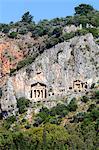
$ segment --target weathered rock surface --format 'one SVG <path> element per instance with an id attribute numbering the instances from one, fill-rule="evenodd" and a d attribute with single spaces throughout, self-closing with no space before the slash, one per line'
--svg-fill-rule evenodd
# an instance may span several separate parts
<path id="1" fill-rule="evenodd" d="M 11 105 L 14 105 L 14 110 L 16 107 L 16 98 L 25 97 L 29 99 L 33 102 L 43 102 L 49 106 L 50 107 L 54 106 L 56 102 L 62 98 L 66 99 L 67 95 L 70 95 L 70 97 L 74 97 L 72 96 L 82 93 L 80 92 L 85 92 L 89 89 L 91 85 L 99 80 L 99 48 L 97 44 L 96 44 L 92 35 L 93 34 L 87 34 L 87 35 L 79 37 L 75 37 L 66 42 L 61 43 L 50 49 L 46 50 L 39 56 L 36 59 L 32 64 L 23 68 L 17 72 L 15 72 L 13 76 L 9 77 L 8 78 L 6 84 L 2 88 L 3 96 L 1 99 L 1 108 L 3 111 L 6 110 L 8 111 Z M 34 94 L 36 89 L 36 95 L 33 95 Z M 44 90 L 46 93 L 46 95 L 44 95 Z M 43 95 L 40 95 L 42 91 Z M 6 92 L 4 91 L 7 90 Z M 32 95 L 31 94 L 32 91 Z"/>

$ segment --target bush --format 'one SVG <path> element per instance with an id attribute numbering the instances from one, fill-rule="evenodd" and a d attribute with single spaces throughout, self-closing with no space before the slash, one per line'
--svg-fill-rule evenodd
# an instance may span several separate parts
<path id="1" fill-rule="evenodd" d="M 10 38 L 17 38 L 17 32 L 12 32 L 7 36 Z"/>
<path id="2" fill-rule="evenodd" d="M 86 96 L 82 96 L 81 101 L 85 103 L 87 103 L 89 100 L 90 99 Z"/>
<path id="3" fill-rule="evenodd" d="M 12 68 L 11 70 L 10 68 L 10 77 L 17 69 L 16 68 Z"/>
<path id="4" fill-rule="evenodd" d="M 27 33 L 27 29 L 26 28 L 22 28 L 18 31 L 19 33 L 20 34 L 25 35 Z"/>
<path id="5" fill-rule="evenodd" d="M 57 43 L 58 45 L 59 39 L 53 36 L 49 38 L 46 42 L 46 48 L 48 49 L 56 45 Z"/>
<path id="6" fill-rule="evenodd" d="M 80 29 L 82 30 L 77 30 L 75 33 L 76 36 L 82 36 L 87 34 L 88 32 L 89 34 L 89 31 L 85 29 Z"/>
<path id="7" fill-rule="evenodd" d="M 91 104 L 88 109 L 87 111 L 90 112 L 94 109 L 95 109 L 96 105 L 95 104 Z"/>
<path id="8" fill-rule="evenodd" d="M 96 91 L 95 94 L 95 98 L 99 99 L 99 91 Z"/>
<path id="9" fill-rule="evenodd" d="M 65 33 L 63 36 L 64 40 L 68 40 L 74 37 L 75 35 L 75 33 L 73 32 L 69 33 Z"/>
<path id="10" fill-rule="evenodd" d="M 84 114 L 85 113 L 81 112 L 79 113 L 75 116 L 73 117 L 73 121 L 72 122 L 78 123 L 83 121 L 84 119 Z"/>
<path id="11" fill-rule="evenodd" d="M 16 121 L 16 117 L 15 116 L 11 116 L 7 118 L 4 122 L 4 127 L 7 129 L 9 129 L 11 125 L 12 124 Z"/>
<path id="12" fill-rule="evenodd" d="M 49 119 L 49 122 L 52 124 L 57 124 L 58 126 L 59 122 L 59 121 L 57 117 L 53 117 Z"/>
<path id="13" fill-rule="evenodd" d="M 72 111 L 76 111 L 76 110 L 78 107 L 76 103 L 76 98 L 73 98 L 70 102 L 68 106 L 67 107 L 70 112 Z"/>
<path id="14" fill-rule="evenodd" d="M 92 116 L 93 121 L 96 121 L 97 118 L 98 120 L 99 116 L 99 110 L 97 109 L 93 109 L 90 114 L 91 118 Z"/>
<path id="15" fill-rule="evenodd" d="M 39 116 L 37 116 L 34 121 L 33 126 L 38 127 L 43 121 L 43 119 Z"/>
<path id="16" fill-rule="evenodd" d="M 57 104 L 57 106 L 53 107 L 50 111 L 50 115 L 52 116 L 61 115 L 59 116 L 63 117 L 68 114 L 68 111 L 67 106 L 66 106 L 63 104 Z"/>
<path id="17" fill-rule="evenodd" d="M 90 28 L 88 29 L 90 33 L 92 33 L 95 38 L 99 38 L 99 29 L 95 28 Z"/>
<path id="18" fill-rule="evenodd" d="M 27 65 L 31 64 L 35 59 L 38 55 L 38 53 L 36 53 L 32 56 L 29 56 L 25 59 L 19 62 L 18 63 L 16 70 L 17 69 L 18 70 L 22 68 Z"/>
<path id="19" fill-rule="evenodd" d="M 30 100 L 27 99 L 23 97 L 18 99 L 17 100 L 17 106 L 19 109 L 19 113 L 21 114 L 27 111 L 27 107 L 31 106 L 30 105 Z"/>
<path id="20" fill-rule="evenodd" d="M 9 32 L 10 28 L 8 25 L 4 25 L 2 31 L 2 32 L 6 34 L 7 33 Z"/>

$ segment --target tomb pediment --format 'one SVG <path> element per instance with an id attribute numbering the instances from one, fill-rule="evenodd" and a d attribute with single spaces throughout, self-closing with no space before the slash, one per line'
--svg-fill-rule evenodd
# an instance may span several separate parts
<path id="1" fill-rule="evenodd" d="M 46 87 L 47 86 L 43 83 L 37 82 L 33 84 L 31 84 L 31 87 L 38 86 L 42 86 Z"/>

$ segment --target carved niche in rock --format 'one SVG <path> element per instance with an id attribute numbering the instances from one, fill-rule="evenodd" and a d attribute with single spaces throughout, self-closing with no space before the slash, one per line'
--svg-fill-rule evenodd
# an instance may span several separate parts
<path id="1" fill-rule="evenodd" d="M 73 83 L 73 88 L 75 92 L 77 92 L 80 91 L 78 92 L 85 91 L 86 91 L 87 87 L 87 82 L 83 82 L 79 80 L 75 80 Z"/>
<path id="2" fill-rule="evenodd" d="M 31 91 L 30 98 L 37 101 L 42 100 L 47 98 L 47 92 L 46 85 L 42 83 L 37 82 L 37 83 L 31 85 Z"/>

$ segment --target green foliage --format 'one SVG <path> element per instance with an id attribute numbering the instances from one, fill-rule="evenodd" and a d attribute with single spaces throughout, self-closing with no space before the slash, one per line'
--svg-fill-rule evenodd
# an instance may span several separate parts
<path id="1" fill-rule="evenodd" d="M 28 106 L 29 108 L 30 104 L 30 100 L 26 99 L 23 97 L 18 99 L 17 100 L 17 107 L 19 108 L 19 112 L 20 114 L 24 113 L 27 109 Z"/>
<path id="2" fill-rule="evenodd" d="M 78 36 L 82 36 L 87 34 L 88 33 L 90 32 L 86 29 L 82 29 L 77 31 L 76 31 L 75 35 Z"/>
<path id="3" fill-rule="evenodd" d="M 21 27 L 18 32 L 20 34 L 25 35 L 27 32 L 27 28 Z"/>
<path id="4" fill-rule="evenodd" d="M 82 112 L 78 113 L 77 115 L 73 116 L 73 118 L 72 122 L 78 123 L 83 121 L 84 119 L 84 113 Z"/>
<path id="5" fill-rule="evenodd" d="M 95 92 L 95 98 L 99 99 L 99 90 L 98 90 L 96 91 Z"/>
<path id="6" fill-rule="evenodd" d="M 31 23 L 33 18 L 33 16 L 29 14 L 31 13 L 29 11 L 25 13 L 24 14 L 22 17 L 22 21 L 21 19 L 22 22 Z"/>
<path id="7" fill-rule="evenodd" d="M 85 103 L 87 103 L 89 100 L 90 99 L 86 96 L 82 96 L 81 101 Z"/>
<path id="8" fill-rule="evenodd" d="M 38 53 L 34 53 L 34 55 L 30 56 L 29 56 L 25 59 L 19 62 L 17 66 L 17 70 L 21 69 L 23 67 L 32 63 L 38 55 Z"/>
<path id="9" fill-rule="evenodd" d="M 29 150 L 27 149 L 34 150 L 48 149 L 50 150 L 54 149 L 65 150 L 67 149 L 67 146 L 68 134 L 65 128 L 64 127 L 48 124 L 46 124 L 45 127 L 32 128 L 22 132 L 20 131 L 16 132 L 6 131 L 5 133 L 1 132 L 0 135 L 0 149 L 3 150 L 9 150 L 7 149 L 14 150 L 20 149 Z"/>
<path id="10" fill-rule="evenodd" d="M 88 29 L 90 33 L 92 33 L 95 38 L 99 38 L 99 29 L 95 28 L 90 28 Z"/>
<path id="11" fill-rule="evenodd" d="M 7 36 L 10 38 L 17 38 L 17 32 L 12 32 Z"/>
<path id="12" fill-rule="evenodd" d="M 76 110 L 78 107 L 76 103 L 76 99 L 74 97 L 70 102 L 68 106 L 67 107 L 69 111 L 76 111 Z"/>
<path id="13" fill-rule="evenodd" d="M 75 7 L 75 14 L 78 15 L 86 15 L 92 11 L 94 11 L 94 9 L 91 5 L 85 4 L 80 4 L 79 6 Z"/>
<path id="14" fill-rule="evenodd" d="M 2 30 L 2 32 L 6 34 L 7 33 L 8 33 L 10 29 L 9 25 L 4 24 Z"/>
<path id="15" fill-rule="evenodd" d="M 16 121 L 16 117 L 15 116 L 11 116 L 7 118 L 4 122 L 4 127 L 7 129 L 9 129 L 11 125 L 12 124 Z"/>
<path id="16" fill-rule="evenodd" d="M 16 68 L 12 68 L 14 69 L 10 69 L 10 75 L 12 75 L 16 70 Z"/>
<path id="17" fill-rule="evenodd" d="M 58 45 L 59 39 L 54 37 L 54 36 L 50 37 L 46 42 L 46 48 L 48 49 L 56 45 L 57 43 Z"/>
<path id="18" fill-rule="evenodd" d="M 36 117 L 33 125 L 36 126 L 37 126 L 43 123 L 44 124 L 48 122 L 52 124 L 58 124 L 56 125 L 60 124 L 60 123 L 62 119 L 62 117 L 65 117 L 68 113 L 68 111 L 67 106 L 66 106 L 63 104 L 57 104 L 57 105 L 49 110 L 48 108 L 44 107 L 40 110 L 39 115 L 38 113 Z"/>
<path id="19" fill-rule="evenodd" d="M 65 33 L 63 36 L 64 40 L 68 40 L 74 37 L 75 35 L 75 33 L 73 32 L 69 33 Z"/>
<path id="20" fill-rule="evenodd" d="M 78 16 L 74 16 L 74 24 L 77 26 L 81 24 L 82 24 L 82 27 L 85 28 L 86 28 L 86 24 L 89 23 L 89 20 L 87 16 L 83 15 L 76 15 Z"/>
<path id="21" fill-rule="evenodd" d="M 93 121 L 96 121 L 99 117 L 99 110 L 97 109 L 93 109 L 90 113 L 90 115 Z"/>
<path id="22" fill-rule="evenodd" d="M 50 113 L 52 116 L 59 115 L 63 117 L 68 114 L 68 111 L 67 106 L 66 106 L 63 104 L 57 104 L 56 107 L 53 107 L 50 112 Z"/>
<path id="23" fill-rule="evenodd" d="M 88 109 L 87 111 L 90 112 L 94 109 L 95 109 L 96 105 L 95 104 L 91 104 Z"/>

